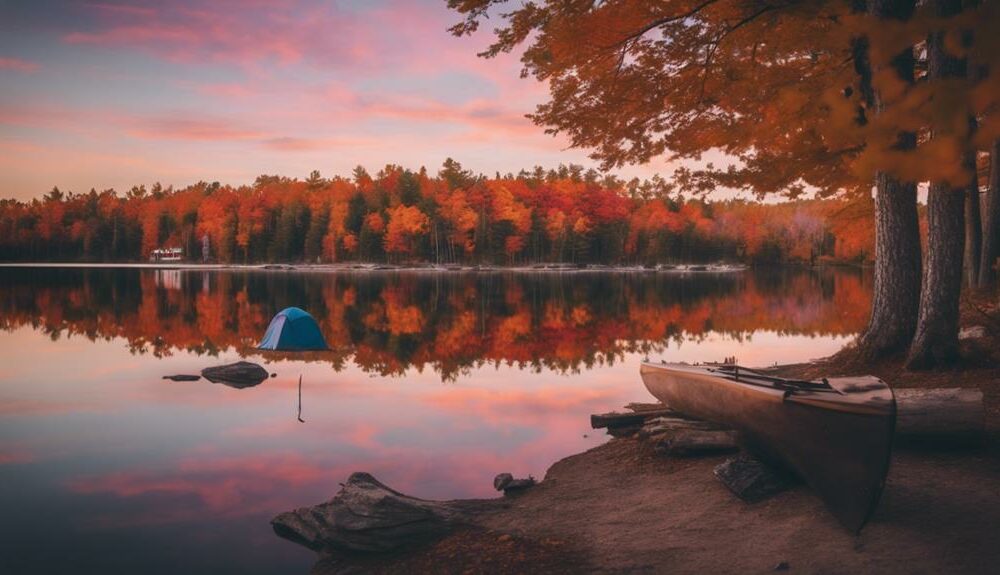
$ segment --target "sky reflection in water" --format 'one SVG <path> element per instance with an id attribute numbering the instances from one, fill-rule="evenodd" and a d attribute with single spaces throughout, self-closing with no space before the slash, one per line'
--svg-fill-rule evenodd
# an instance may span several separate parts
<path id="1" fill-rule="evenodd" d="M 605 437 L 588 429 L 588 414 L 650 399 L 637 374 L 643 356 L 690 361 L 718 360 L 734 354 L 746 365 L 807 360 L 834 352 L 864 326 L 870 297 L 870 278 L 861 272 L 769 270 L 725 276 L 644 274 L 490 275 L 371 274 L 367 275 L 83 269 L 0 269 L 0 503 L 8 519 L 0 529 L 0 571 L 305 572 L 313 555 L 275 537 L 266 521 L 279 511 L 327 500 L 351 471 L 367 470 L 395 488 L 423 497 L 493 496 L 491 478 L 500 471 L 540 477 L 553 461 L 603 442 Z M 273 313 L 292 304 L 314 313 L 334 352 L 299 356 L 261 355 L 252 349 Z M 209 382 L 166 382 L 161 375 L 198 372 L 204 367 L 241 359 L 266 363 L 278 377 L 242 391 Z M 303 424 L 296 420 L 298 375 L 303 375 Z"/>

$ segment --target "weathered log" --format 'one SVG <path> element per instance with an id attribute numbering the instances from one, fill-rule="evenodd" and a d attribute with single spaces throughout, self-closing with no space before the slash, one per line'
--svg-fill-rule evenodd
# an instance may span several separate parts
<path id="1" fill-rule="evenodd" d="M 613 412 L 601 414 L 591 414 L 591 425 L 593 429 L 603 428 L 618 427 L 641 424 L 647 419 L 652 417 L 663 416 L 684 417 L 675 411 L 664 406 L 657 409 L 648 409 L 627 413 Z"/>
<path id="2" fill-rule="evenodd" d="M 632 403 L 626 404 L 625 408 L 636 413 L 643 413 L 653 411 L 661 411 L 665 409 L 668 409 L 665 404 L 657 402 L 658 403 L 644 403 L 634 402 Z"/>
<path id="3" fill-rule="evenodd" d="M 710 422 L 669 416 L 653 417 L 646 421 L 638 432 L 639 438 L 645 438 L 666 433 L 670 433 L 685 430 L 708 431 L 716 431 L 728 429 L 726 427 Z"/>
<path id="4" fill-rule="evenodd" d="M 985 432 L 985 410 L 982 392 L 978 389 L 960 388 L 931 388 L 927 389 L 894 389 L 897 406 L 897 417 L 895 435 L 903 443 L 937 442 L 950 443 L 973 442 L 981 439 Z M 634 412 L 627 414 L 612 413 L 591 416 L 593 427 L 625 425 L 617 422 L 636 422 L 640 416 L 645 416 L 642 429 L 638 432 L 640 437 L 645 437 L 669 430 L 651 427 L 659 423 L 668 428 L 678 428 L 711 429 L 710 424 L 693 419 L 671 410 L 662 404 L 628 404 L 627 408 Z"/>
<path id="5" fill-rule="evenodd" d="M 730 451 L 739 449 L 737 432 L 732 430 L 704 430 L 688 429 L 666 434 L 654 444 L 654 449 L 658 454 L 677 457 L 681 457 Z"/>
<path id="6" fill-rule="evenodd" d="M 270 521 L 277 535 L 315 550 L 328 549 L 359 552 L 382 552 L 395 550 L 408 546 L 427 542 L 446 534 L 463 521 L 465 515 L 458 502 L 428 501 L 404 495 L 387 487 L 369 474 L 353 473 L 334 498 L 329 502 L 280 514 Z"/>
<path id="7" fill-rule="evenodd" d="M 244 388 L 258 385 L 268 378 L 269 374 L 262 366 L 249 362 L 241 361 L 236 363 L 202 369 L 201 375 L 213 383 L 219 383 L 236 388 Z"/>
<path id="8" fill-rule="evenodd" d="M 607 427 L 607 434 L 617 438 L 631 437 L 636 435 L 641 430 L 642 426 L 641 424 L 632 424 L 634 425 L 616 426 L 611 426 Z"/>
<path id="9" fill-rule="evenodd" d="M 761 501 L 790 488 L 794 483 L 794 479 L 788 474 L 774 468 L 747 454 L 743 454 L 730 458 L 714 468 L 714 474 L 718 480 L 740 499 L 749 503 Z"/>
<path id="10" fill-rule="evenodd" d="M 897 404 L 896 437 L 905 443 L 940 442 L 946 443 L 976 441 L 983 437 L 985 430 L 985 410 L 982 391 L 978 389 L 958 388 L 933 388 L 929 389 L 894 389 Z"/>
<path id="11" fill-rule="evenodd" d="M 183 374 L 177 374 L 175 375 L 167 375 L 161 378 L 174 381 L 197 381 L 201 379 L 201 375 Z"/>

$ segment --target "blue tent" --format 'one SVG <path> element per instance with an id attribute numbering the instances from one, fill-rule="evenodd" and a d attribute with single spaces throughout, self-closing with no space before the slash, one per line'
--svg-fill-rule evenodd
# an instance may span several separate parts
<path id="1" fill-rule="evenodd" d="M 310 314 L 297 307 L 289 307 L 278 313 L 272 320 L 258 348 L 264 350 L 291 351 L 329 350 L 329 349 L 315 320 Z"/>

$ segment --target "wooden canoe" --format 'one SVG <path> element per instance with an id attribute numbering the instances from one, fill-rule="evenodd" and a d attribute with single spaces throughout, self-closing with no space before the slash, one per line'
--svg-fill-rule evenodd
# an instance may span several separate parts
<path id="1" fill-rule="evenodd" d="M 740 431 L 748 447 L 758 454 L 792 470 L 820 495 L 835 517 L 851 532 L 857 533 L 868 520 L 879 500 L 888 470 L 896 413 L 895 399 L 890 388 L 879 379 L 871 376 L 832 378 L 815 381 L 790 380 L 767 376 L 733 365 L 694 365 L 644 362 L 641 367 L 642 380 L 652 395 L 670 407 L 686 415 L 730 426 Z"/>

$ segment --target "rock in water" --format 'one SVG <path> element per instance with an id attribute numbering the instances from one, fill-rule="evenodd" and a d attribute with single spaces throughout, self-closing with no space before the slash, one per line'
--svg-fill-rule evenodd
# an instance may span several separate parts
<path id="1" fill-rule="evenodd" d="M 262 366 L 249 362 L 242 361 L 231 364 L 202 369 L 201 375 L 213 383 L 219 383 L 239 389 L 258 385 L 268 378 L 268 373 Z"/>
<path id="2" fill-rule="evenodd" d="M 315 550 L 329 549 L 360 552 L 386 552 L 435 539 L 446 534 L 463 519 L 463 514 L 458 503 L 423 500 L 404 495 L 389 488 L 367 473 L 360 472 L 352 474 L 335 497 L 329 502 L 280 514 L 270 522 L 277 535 Z"/>

